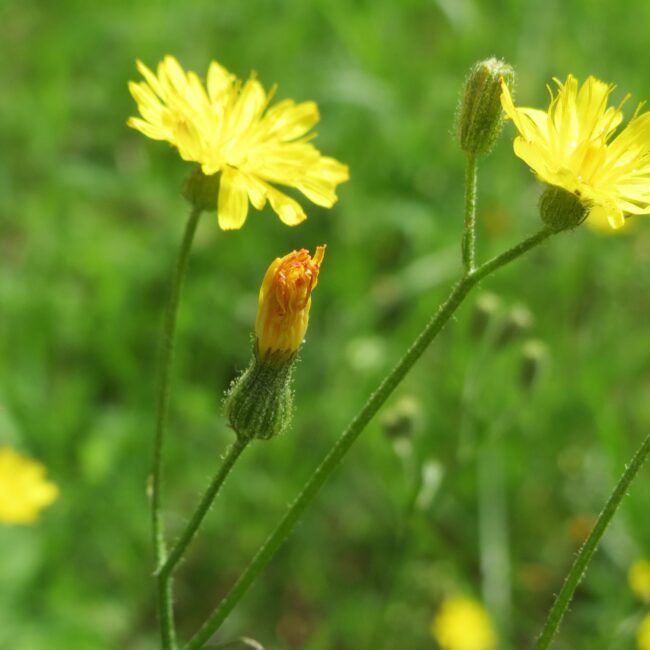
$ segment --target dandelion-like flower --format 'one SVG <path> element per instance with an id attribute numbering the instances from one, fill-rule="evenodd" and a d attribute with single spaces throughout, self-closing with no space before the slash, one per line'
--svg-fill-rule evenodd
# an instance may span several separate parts
<path id="1" fill-rule="evenodd" d="M 637 631 L 637 644 L 638 650 L 650 650 L 650 614 L 646 614 L 641 623 Z"/>
<path id="2" fill-rule="evenodd" d="M 337 201 L 336 186 L 349 178 L 347 166 L 330 157 L 323 156 L 310 141 L 315 135 L 309 131 L 319 120 L 318 107 L 313 101 L 297 103 L 288 99 L 268 107 L 275 88 L 267 93 L 253 73 L 244 85 L 215 60 L 209 66 L 206 87 L 194 72 L 185 72 L 174 57 L 168 56 L 159 64 L 156 75 L 139 60 L 136 65 L 146 81 L 129 83 L 129 89 L 137 103 L 141 117 L 130 117 L 127 124 L 153 139 L 166 141 L 175 146 L 183 159 L 199 163 L 203 174 L 208 177 L 220 173 L 217 210 L 221 229 L 239 229 L 246 220 L 249 202 L 258 210 L 263 208 L 267 201 L 285 224 L 293 226 L 307 218 L 299 202 L 276 188 L 276 184 L 297 189 L 316 205 L 329 208 Z"/>
<path id="3" fill-rule="evenodd" d="M 492 621 L 483 606 L 478 602 L 470 598 L 462 596 L 447 597 L 443 602 L 434 619 L 431 630 L 433 637 L 437 642 L 442 650 L 493 650 L 496 646 L 496 633 Z"/>
<path id="4" fill-rule="evenodd" d="M 37 520 L 40 510 L 53 502 L 58 495 L 58 487 L 45 479 L 45 469 L 43 465 L 22 456 L 12 449 L 6 447 L 0 449 L 0 523 L 32 523 Z"/>
<path id="5" fill-rule="evenodd" d="M 551 98 L 547 111 L 515 107 L 506 83 L 502 83 L 501 101 L 506 114 L 513 122 L 518 132 L 514 145 L 515 154 L 527 163 L 541 181 L 574 194 L 587 211 L 589 224 L 620 229 L 629 215 L 650 214 L 650 112 L 641 113 L 639 107 L 630 121 L 621 131 L 615 133 L 624 118 L 621 109 L 629 95 L 616 107 L 607 104 L 614 87 L 591 76 L 579 87 L 577 79 L 570 74 L 564 83 L 556 79 L 557 95 L 549 88 Z"/>
<path id="6" fill-rule="evenodd" d="M 646 601 L 650 602 L 650 563 L 646 560 L 638 560 L 633 563 L 628 572 L 628 582 L 631 589 L 638 597 Z"/>
<path id="7" fill-rule="evenodd" d="M 274 351 L 295 353 L 302 343 L 308 324 L 311 301 L 311 294 L 316 285 L 326 246 L 318 246 L 313 257 L 304 249 L 294 251 L 281 258 L 276 258 L 267 270 L 259 292 L 259 305 L 256 323 L 256 332 L 259 351 L 262 356 Z"/>

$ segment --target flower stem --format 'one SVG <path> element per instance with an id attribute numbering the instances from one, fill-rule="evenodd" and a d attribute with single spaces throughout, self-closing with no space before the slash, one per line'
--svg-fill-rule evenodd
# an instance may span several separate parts
<path id="1" fill-rule="evenodd" d="M 238 438 L 229 449 L 218 470 L 202 497 L 198 506 L 180 537 L 169 553 L 165 562 L 157 571 L 157 575 L 163 579 L 169 579 L 175 567 L 181 559 L 186 549 L 193 539 L 206 515 L 235 463 L 249 442 Z"/>
<path id="2" fill-rule="evenodd" d="M 641 468 L 650 453 L 650 434 L 636 452 L 611 494 L 599 516 L 589 536 L 579 551 L 567 576 L 560 592 L 557 596 L 550 611 L 542 632 L 535 646 L 535 650 L 546 650 L 550 645 L 567 610 L 576 588 L 582 579 L 599 543 L 610 523 L 629 487 Z"/>
<path id="3" fill-rule="evenodd" d="M 455 312 L 469 292 L 481 279 L 520 256 L 549 237 L 553 232 L 543 227 L 539 232 L 484 264 L 473 272 L 468 272 L 453 288 L 448 297 L 394 368 L 384 379 L 308 480 L 300 493 L 234 585 L 201 628 L 185 647 L 185 650 L 199 650 L 221 625 L 278 549 L 328 478 L 337 467 L 359 435 Z"/>
<path id="4" fill-rule="evenodd" d="M 462 256 L 463 262 L 466 272 L 473 272 L 476 267 L 476 215 L 477 193 L 477 155 L 472 153 L 468 153 L 466 162 L 465 183 L 465 208 L 464 231 L 462 239 Z"/>
<path id="5" fill-rule="evenodd" d="M 166 555 L 161 506 L 162 459 L 169 399 L 169 382 L 173 358 L 176 323 L 179 301 L 190 252 L 201 210 L 194 208 L 191 213 L 187 223 L 175 269 L 172 278 L 170 293 L 165 315 L 162 339 L 153 453 L 151 476 L 151 505 L 152 531 L 156 568 L 165 563 Z M 158 597 L 159 619 L 163 650 L 176 650 L 176 643 L 171 592 L 171 586 L 167 581 L 156 578 Z"/>

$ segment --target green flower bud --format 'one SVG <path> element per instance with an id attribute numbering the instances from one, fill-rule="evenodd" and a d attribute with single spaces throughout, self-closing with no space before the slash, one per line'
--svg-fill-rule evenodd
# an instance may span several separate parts
<path id="1" fill-rule="evenodd" d="M 512 307 L 496 336 L 495 347 L 500 348 L 508 346 L 518 336 L 523 332 L 531 327 L 533 321 L 533 317 L 529 309 L 523 305 L 519 304 Z"/>
<path id="2" fill-rule="evenodd" d="M 491 150 L 502 129 L 504 115 L 500 99 L 502 90 L 501 85 L 502 78 L 510 89 L 514 82 L 514 70 L 510 65 L 495 58 L 491 58 L 479 62 L 472 68 L 465 84 L 463 95 L 457 114 L 457 136 L 461 147 L 466 153 L 475 155 L 487 153 Z"/>
<path id="3" fill-rule="evenodd" d="M 194 207 L 203 211 L 212 210 L 216 209 L 219 190 L 220 174 L 218 173 L 209 176 L 204 174 L 200 166 L 196 166 L 194 170 L 186 180 L 182 192 L 184 198 Z"/>
<path id="4" fill-rule="evenodd" d="M 409 396 L 404 396 L 389 410 L 385 414 L 382 419 L 382 425 L 385 433 L 390 439 L 408 438 L 412 437 L 416 430 L 421 427 L 423 416 L 421 404 L 415 397 Z"/>
<path id="5" fill-rule="evenodd" d="M 580 198 L 573 193 L 555 186 L 548 186 L 540 198 L 539 208 L 542 221 L 555 232 L 572 229 L 580 225 L 588 216 L 589 206 L 582 202 Z"/>
<path id="6" fill-rule="evenodd" d="M 525 343 L 523 347 L 519 378 L 520 384 L 524 390 L 531 390 L 538 381 L 547 357 L 547 348 L 541 341 L 531 339 Z"/>
<path id="7" fill-rule="evenodd" d="M 240 440 L 249 441 L 254 438 L 269 439 L 283 432 L 290 424 L 293 408 L 293 396 L 291 388 L 291 377 L 293 364 L 296 357 L 296 352 L 276 351 L 261 356 L 257 340 L 250 366 L 232 384 L 225 398 L 225 415 Z"/>
<path id="8" fill-rule="evenodd" d="M 470 335 L 477 341 L 482 339 L 494 318 L 501 308 L 501 300 L 496 294 L 489 292 L 483 292 L 477 299 L 474 308 L 470 324 Z"/>

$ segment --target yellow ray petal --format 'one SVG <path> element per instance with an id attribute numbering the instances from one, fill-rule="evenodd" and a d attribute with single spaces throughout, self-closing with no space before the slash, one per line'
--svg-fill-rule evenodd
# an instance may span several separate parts
<path id="1" fill-rule="evenodd" d="M 230 167 L 226 166 L 222 172 L 220 183 L 218 202 L 218 222 L 221 229 L 226 230 L 240 229 L 246 220 L 248 210 L 248 194 L 245 185 L 241 182 L 238 172 Z"/>
<path id="2" fill-rule="evenodd" d="M 307 218 L 305 212 L 298 202 L 269 185 L 268 198 L 272 208 L 278 215 L 283 223 L 290 226 L 296 226 Z"/>

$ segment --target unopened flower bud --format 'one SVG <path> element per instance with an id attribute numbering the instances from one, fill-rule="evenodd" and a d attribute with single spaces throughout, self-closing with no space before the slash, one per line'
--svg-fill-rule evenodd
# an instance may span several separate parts
<path id="1" fill-rule="evenodd" d="M 547 355 L 547 348 L 541 341 L 531 339 L 525 343 L 523 347 L 519 378 L 521 387 L 526 390 L 531 390 L 538 381 L 544 366 Z"/>
<path id="2" fill-rule="evenodd" d="M 403 396 L 391 409 L 387 411 L 382 419 L 382 423 L 385 434 L 392 439 L 405 438 L 410 438 L 421 425 L 422 419 L 422 410 L 421 405 L 417 399 L 411 396 Z"/>
<path id="3" fill-rule="evenodd" d="M 292 368 L 307 328 L 311 303 L 311 293 L 316 285 L 325 247 L 320 245 L 312 259 L 307 250 L 295 251 L 273 262 L 266 273 L 260 290 L 254 349 L 251 364 L 233 383 L 225 399 L 225 411 L 230 424 L 240 439 L 248 441 L 254 438 L 268 439 L 284 431 L 289 425 L 293 409 L 291 383 Z"/>
<path id="4" fill-rule="evenodd" d="M 470 324 L 470 332 L 472 337 L 476 340 L 480 340 L 484 335 L 495 316 L 501 310 L 501 300 L 496 294 L 489 292 L 483 292 L 477 299 L 474 308 Z"/>
<path id="5" fill-rule="evenodd" d="M 503 112 L 500 99 L 502 90 L 501 84 L 502 79 L 510 89 L 514 82 L 514 71 L 512 66 L 495 58 L 491 58 L 479 62 L 473 66 L 466 81 L 462 99 L 458 109 L 457 118 L 457 135 L 461 148 L 467 153 L 476 155 L 488 153 L 496 141 L 501 131 L 503 123 Z"/>
<path id="6" fill-rule="evenodd" d="M 580 225 L 586 218 L 589 212 L 589 206 L 581 201 L 580 197 L 559 187 L 549 186 L 541 196 L 539 205 L 541 220 L 556 233 L 565 230 L 574 228 Z"/>
<path id="7" fill-rule="evenodd" d="M 513 306 L 509 312 L 496 336 L 495 344 L 497 348 L 502 348 L 507 346 L 511 343 L 523 332 L 531 327 L 533 321 L 533 317 L 529 309 L 523 305 L 519 304 Z"/>
<path id="8" fill-rule="evenodd" d="M 196 166 L 194 170 L 186 180 L 182 192 L 183 196 L 193 207 L 202 211 L 215 210 L 217 205 L 216 200 L 219 190 L 220 174 L 206 175 L 202 171 L 200 166 Z"/>

